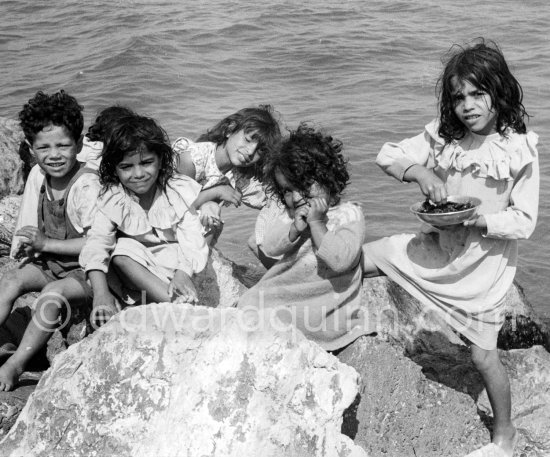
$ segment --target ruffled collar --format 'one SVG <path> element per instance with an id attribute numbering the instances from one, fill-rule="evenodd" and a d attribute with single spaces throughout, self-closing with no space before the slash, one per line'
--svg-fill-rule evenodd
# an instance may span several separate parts
<path id="1" fill-rule="evenodd" d="M 426 126 L 426 130 L 439 146 L 439 152 L 436 156 L 436 163 L 439 168 L 445 170 L 453 169 L 462 172 L 470 168 L 472 174 L 478 177 L 485 178 L 489 177 L 498 180 L 513 180 L 526 165 L 534 161 L 537 156 L 536 146 L 538 142 L 538 136 L 533 131 L 526 134 L 519 134 L 508 128 L 504 136 L 498 133 L 485 136 L 470 132 L 462 139 L 446 145 L 443 140 L 438 134 L 438 122 L 434 121 Z"/>
<path id="2" fill-rule="evenodd" d="M 98 208 L 112 220 L 120 230 L 129 235 L 141 235 L 150 232 L 152 228 L 165 229 L 172 228 L 180 222 L 187 211 L 195 212 L 192 206 L 202 187 L 195 181 L 185 175 L 179 175 L 169 181 L 165 192 L 157 188 L 153 202 L 149 210 L 145 211 L 140 205 L 137 195 L 120 185 L 109 188 L 98 200 Z"/>

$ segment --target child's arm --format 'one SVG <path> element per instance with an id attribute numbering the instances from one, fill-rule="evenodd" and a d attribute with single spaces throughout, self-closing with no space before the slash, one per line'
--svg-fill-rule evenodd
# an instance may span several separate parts
<path id="1" fill-rule="evenodd" d="M 120 308 L 115 298 L 111 293 L 109 289 L 105 272 L 98 270 L 88 271 L 88 277 L 92 286 L 93 294 L 93 306 L 91 319 L 94 324 L 99 327 L 106 323 L 113 315 L 120 311 Z"/>
<path id="2" fill-rule="evenodd" d="M 434 166 L 434 156 L 437 148 L 441 149 L 444 144 L 435 140 L 426 130 L 422 133 L 412 138 L 408 138 L 398 143 L 388 143 L 384 144 L 376 159 L 376 163 L 388 174 L 403 182 L 414 182 L 418 183 L 422 193 L 433 201 L 438 202 L 444 200 L 447 196 L 445 185 L 439 177 L 434 174 L 432 170 Z M 435 124 L 430 124 L 426 128 L 436 129 Z"/>
<path id="3" fill-rule="evenodd" d="M 464 223 L 464 225 L 472 225 L 481 228 L 486 228 L 484 235 L 491 238 L 506 239 L 526 239 L 532 234 L 535 228 L 538 216 L 539 190 L 539 169 L 538 156 L 534 161 L 526 165 L 515 178 L 513 188 L 510 197 L 510 205 L 503 211 L 495 213 L 483 215 Z"/>
<path id="4" fill-rule="evenodd" d="M 27 179 L 20 207 L 17 221 L 15 227 L 11 250 L 10 254 L 12 258 L 19 258 L 25 255 L 23 247 L 19 244 L 21 240 L 17 234 L 20 229 L 26 226 L 37 227 L 37 206 L 39 198 L 40 188 L 44 180 L 44 175 L 41 168 L 36 164 L 31 170 Z"/>
<path id="5" fill-rule="evenodd" d="M 201 190 L 201 191 L 193 204 L 194 209 L 199 209 L 205 202 L 214 201 L 218 203 L 222 201 L 236 206 L 237 207 L 240 205 L 242 196 L 241 192 L 230 185 L 219 185 Z"/>
<path id="6" fill-rule="evenodd" d="M 116 244 L 116 224 L 99 209 L 95 214 L 94 221 L 80 253 L 79 260 L 80 264 L 87 274 L 92 286 L 93 292 L 93 313 L 95 323 L 99 326 L 106 322 L 118 310 L 115 299 L 109 290 L 106 275 L 109 266 L 110 254 L 113 250 Z"/>
<path id="7" fill-rule="evenodd" d="M 173 150 L 176 152 L 176 168 L 177 172 L 185 175 L 190 177 L 195 180 L 196 177 L 196 168 L 192 159 L 190 151 L 187 148 L 187 141 L 185 141 L 185 145 L 182 144 L 182 139 L 177 139 L 173 146 Z"/>
<path id="8" fill-rule="evenodd" d="M 193 209 L 189 209 L 185 213 L 183 217 L 177 225 L 176 232 L 176 238 L 178 242 L 178 265 L 174 277 L 169 286 L 168 292 L 170 296 L 175 295 L 182 298 L 176 301 L 183 301 L 183 297 L 186 297 L 186 301 L 196 302 L 197 297 L 197 293 L 191 279 L 194 274 L 198 273 L 204 269 L 208 260 L 209 253 L 209 249 L 205 239 L 202 233 L 202 225 L 196 213 Z"/>
<path id="9" fill-rule="evenodd" d="M 37 227 L 29 226 L 25 226 L 15 233 L 16 236 L 21 237 L 20 242 L 19 254 L 24 251 L 26 257 L 33 257 L 35 253 L 47 252 L 65 255 L 78 256 L 80 253 L 85 243 L 85 238 L 77 238 L 61 240 L 46 237 Z"/>
<path id="10" fill-rule="evenodd" d="M 341 225 L 337 226 L 334 230 L 326 231 L 323 236 L 321 242 L 317 247 L 316 255 L 321 260 L 333 271 L 344 273 L 354 267 L 360 260 L 366 230 L 364 218 L 361 208 L 357 205 L 346 204 L 345 208 L 347 221 Z M 310 227 L 313 230 L 312 224 Z"/>
<path id="11" fill-rule="evenodd" d="M 198 297 L 196 289 L 190 276 L 184 270 L 176 270 L 174 276 L 169 285 L 168 294 L 171 298 L 175 296 L 175 300 L 171 301 L 178 303 L 197 303 Z"/>
<path id="12" fill-rule="evenodd" d="M 270 216 L 269 224 L 264 233 L 261 249 L 266 256 L 275 258 L 283 255 L 294 247 L 300 239 L 303 231 L 307 228 L 307 224 L 299 221 L 297 226 L 296 219 L 291 219 L 285 211 L 276 216 L 274 215 Z"/>

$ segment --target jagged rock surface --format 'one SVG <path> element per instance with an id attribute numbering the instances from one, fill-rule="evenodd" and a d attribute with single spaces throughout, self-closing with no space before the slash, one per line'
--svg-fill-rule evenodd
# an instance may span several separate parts
<path id="1" fill-rule="evenodd" d="M 0 157 L 2 157 L 2 165 L 0 168 L 0 198 L 10 194 L 22 194 L 24 187 L 24 165 L 18 154 L 20 144 L 24 137 L 18 122 L 16 120 L 0 117 Z"/>
<path id="2" fill-rule="evenodd" d="M 245 313 L 237 309 L 216 309 L 169 304 L 156 304 L 126 309 L 95 333 L 56 357 L 50 370 L 44 375 L 12 429 L 1 444 L 5 457 L 70 455 L 75 456 L 243 456 L 247 455 L 276 456 L 367 456 L 365 452 L 340 432 L 343 411 L 352 401 L 358 390 L 358 376 L 354 370 L 292 330 L 275 330 L 271 313 Z"/>

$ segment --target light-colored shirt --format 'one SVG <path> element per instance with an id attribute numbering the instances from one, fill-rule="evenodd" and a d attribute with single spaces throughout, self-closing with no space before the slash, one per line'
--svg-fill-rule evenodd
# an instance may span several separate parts
<path id="1" fill-rule="evenodd" d="M 98 209 L 85 245 L 80 255 L 79 261 L 85 271 L 96 270 L 107 272 L 111 253 L 116 245 L 117 234 L 135 239 L 146 246 L 162 245 L 171 250 L 177 258 L 176 269 L 180 269 L 190 276 L 201 271 L 205 267 L 208 257 L 209 251 L 202 233 L 202 225 L 196 212 L 191 206 L 200 191 L 200 186 L 188 176 L 178 175 L 169 181 L 166 192 L 157 189 L 151 208 L 146 212 L 140 205 L 137 196 L 120 185 L 110 187 L 100 197 L 97 205 Z"/>

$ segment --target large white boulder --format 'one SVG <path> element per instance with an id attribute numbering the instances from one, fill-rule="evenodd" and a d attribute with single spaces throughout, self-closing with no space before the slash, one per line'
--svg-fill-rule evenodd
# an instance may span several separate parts
<path id="1" fill-rule="evenodd" d="M 95 333 L 56 357 L 50 370 L 44 375 L 12 429 L 0 444 L 4 456 L 21 457 L 68 455 L 75 456 L 175 456 L 294 456 L 336 457 L 367 456 L 366 452 L 341 433 L 342 413 L 357 395 L 359 380 L 357 372 L 283 324 L 271 312 L 245 312 L 235 308 L 216 309 L 186 305 L 155 304 L 126 309 Z"/>

